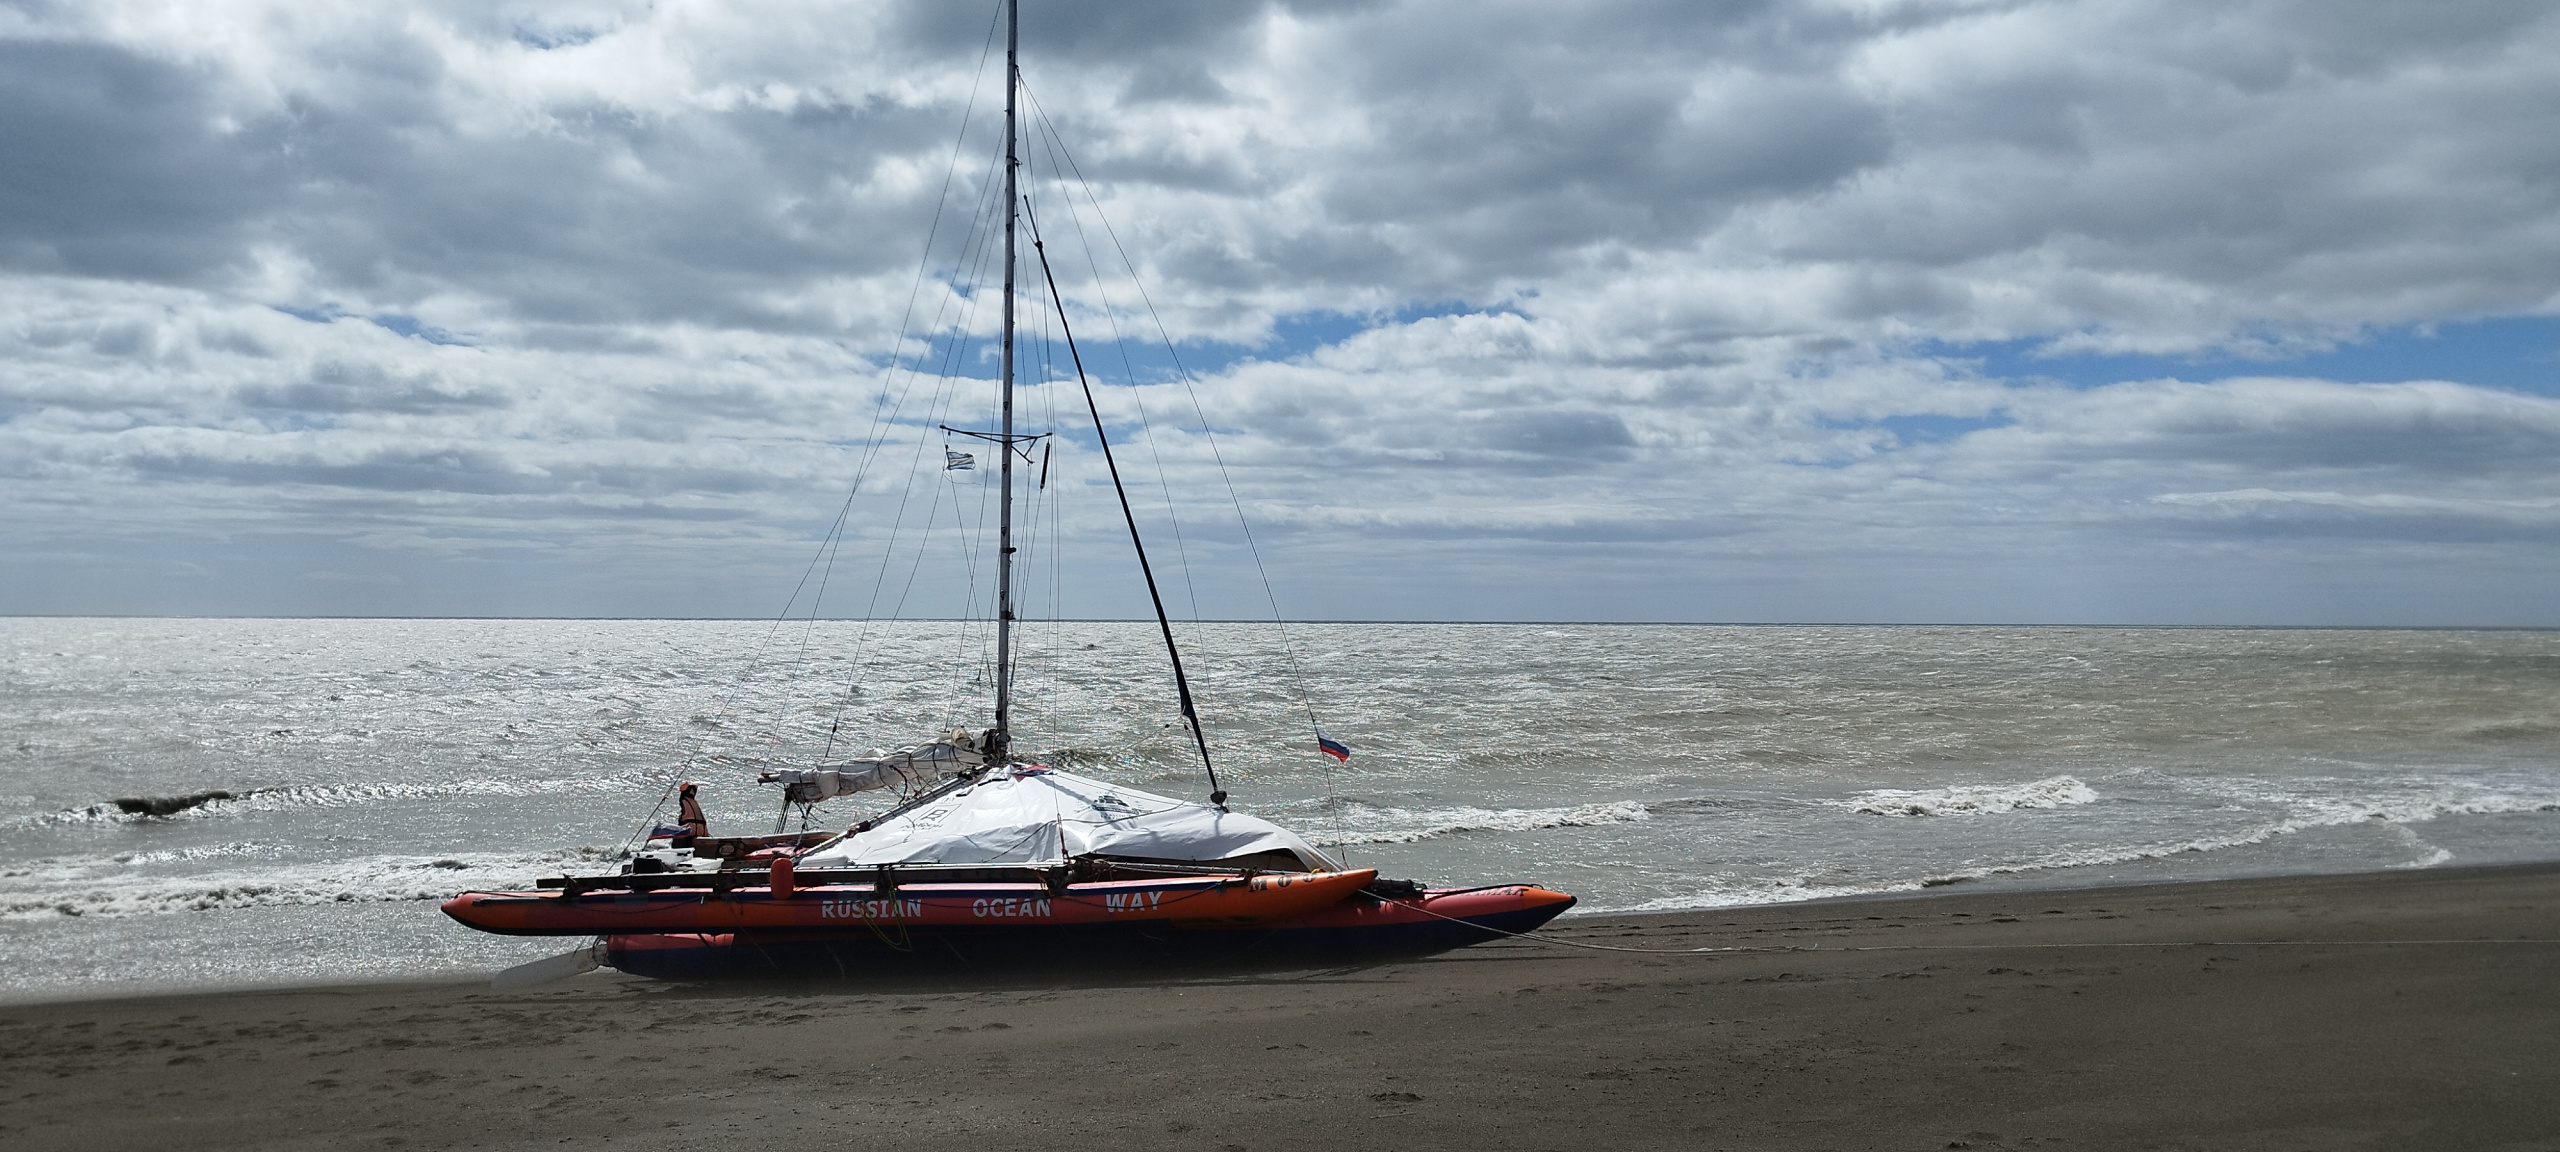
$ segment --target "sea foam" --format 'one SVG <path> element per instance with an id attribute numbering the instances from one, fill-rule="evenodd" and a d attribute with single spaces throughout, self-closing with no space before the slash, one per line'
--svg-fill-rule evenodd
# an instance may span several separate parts
<path id="1" fill-rule="evenodd" d="M 2005 877 L 2073 884 L 2560 858 L 2560 632 L 1290 624 L 1284 645 L 1269 627 L 1204 622 L 1184 629 L 1185 663 L 1203 673 L 1211 744 L 1234 804 L 1402 878 L 1448 883 L 1539 882 L 1573 893 L 1592 911 L 1794 900 Z M 180 983 L 401 972 L 423 950 L 505 966 L 529 945 L 446 923 L 434 899 L 615 863 L 547 856 L 561 845 L 620 843 L 682 764 L 720 833 L 770 831 L 781 805 L 756 770 L 820 757 L 831 735 L 864 748 L 985 720 L 984 621 L 885 625 L 818 620 L 795 633 L 792 659 L 755 663 L 769 622 L 609 621 L 94 620 L 3 618 L 0 634 L 0 915 L 29 962 L 0 972 L 0 993 L 77 984 L 91 971 Z M 1160 677 L 1153 624 L 1067 622 L 1026 630 L 1021 746 L 1102 749 L 1090 772 L 1193 799 L 1209 789 Z M 121 813 L 111 797 L 216 790 L 237 795 L 163 817 Z M 1309 711 L 1354 752 L 1346 766 L 1316 753 Z M 822 807 L 816 827 L 842 827 L 890 798 Z"/>
<path id="2" fill-rule="evenodd" d="M 547 852 L 514 854 L 460 854 L 442 857 L 373 856 L 171 876 L 142 874 L 116 860 L 49 860 L 10 870 L 0 891 L 0 920 L 50 920 L 58 917 L 147 915 L 335 903 L 443 900 L 465 890 L 524 887 L 535 873 L 602 866 L 617 854 L 609 848 L 580 846 Z M 183 854 L 196 860 L 220 853 Z"/>
<path id="3" fill-rule="evenodd" d="M 1645 804 L 1628 801 L 1564 807 L 1493 809 L 1471 807 L 1412 809 L 1356 805 L 1350 815 L 1312 819 L 1306 830 L 1318 841 L 1332 845 L 1405 844 L 1464 833 L 1519 832 L 1566 827 L 1583 827 L 1640 822 L 1652 818 Z"/>
<path id="4" fill-rule="evenodd" d="M 2454 861 L 2456 853 L 2418 839 L 2406 826 L 2456 816 L 2560 813 L 2560 792 L 2465 790 L 2438 783 L 2432 790 L 2413 782 L 2414 795 L 2383 797 L 2285 796 L 2294 811 L 2281 818 L 2249 823 L 2224 833 L 2048 851 L 1925 875 L 1883 876 L 1861 882 L 1838 874 L 1743 878 L 1724 877 L 1692 891 L 1634 902 L 1577 909 L 1578 915 L 1685 910 L 1913 891 L 1971 880 L 2113 865 L 2249 848 L 2314 830 L 2371 824 L 2391 829 L 2418 856 L 2381 865 L 2390 868 L 2430 868 Z M 2066 782 L 2086 788 L 2068 776 L 2036 783 Z M 1889 810 L 1886 815 L 1936 814 Z M 2268 790 L 2254 789 L 2249 791 L 2264 801 Z"/>
<path id="5" fill-rule="evenodd" d="M 250 788 L 163 815 L 126 811 L 113 802 L 15 817 L 0 825 L 29 829 L 94 824 L 127 824 L 216 819 L 248 813 L 379 804 L 451 797 L 523 797 L 585 793 L 629 793 L 646 790 L 652 783 L 644 774 L 622 773 L 543 780 L 467 779 L 437 782 L 365 782 Z"/>
<path id="6" fill-rule="evenodd" d="M 2085 782 L 2066 774 L 2022 784 L 1965 785 L 1923 790 L 1879 789 L 1864 791 L 1834 803 L 1864 814 L 1883 816 L 1952 816 L 1997 814 L 2023 809 L 2049 809 L 2089 804 L 2101 799 L 2098 793 Z"/>

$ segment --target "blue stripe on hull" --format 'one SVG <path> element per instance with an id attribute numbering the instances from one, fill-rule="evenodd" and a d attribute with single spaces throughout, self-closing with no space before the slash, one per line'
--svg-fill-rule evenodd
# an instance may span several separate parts
<path id="1" fill-rule="evenodd" d="M 732 944 L 650 949 L 610 949 L 606 963 L 624 972 L 649 978 L 686 981 L 783 976 L 846 977 L 949 969 L 956 964 L 992 970 L 1179 967 L 1263 967 L 1370 962 L 1435 953 L 1534 930 L 1571 905 L 1563 903 L 1454 920 L 1360 927 L 1171 931 L 1121 926 L 888 928 L 879 932 L 737 934 Z"/>

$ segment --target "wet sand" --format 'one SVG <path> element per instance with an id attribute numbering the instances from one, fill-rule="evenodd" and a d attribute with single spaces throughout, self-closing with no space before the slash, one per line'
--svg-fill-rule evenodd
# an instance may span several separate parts
<path id="1" fill-rule="evenodd" d="M 2560 939 L 2560 865 L 2048 892 L 1945 891 L 1917 897 L 1562 921 L 1559 938 L 1625 947 L 1774 949 L 1700 954 L 1598 952 L 1511 941 L 1372 969 L 1252 974 L 1121 985 L 1011 977 L 934 985 L 708 989 L 656 985 L 603 971 L 520 993 L 471 984 L 365 986 L 0 1006 L 0 1145 L 14 1150 L 218 1148 L 781 1148 L 1550 1149 L 2560 1149 L 2560 945 L 2512 942 Z"/>

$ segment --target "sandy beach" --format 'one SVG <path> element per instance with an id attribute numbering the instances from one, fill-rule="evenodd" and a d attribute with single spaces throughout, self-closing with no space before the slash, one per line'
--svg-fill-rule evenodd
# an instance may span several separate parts
<path id="1" fill-rule="evenodd" d="M 14 1149 L 883 1147 L 1972 1149 L 2560 1149 L 2560 943 L 2560 911 L 2560 865 L 2059 891 L 1980 891 L 1563 922 L 1559 940 L 1638 949 L 1746 948 L 1739 952 L 1607 952 L 1515 940 L 1371 969 L 1217 975 L 1139 984 L 1008 976 L 927 985 L 710 988 L 658 985 L 602 971 L 519 993 L 472 983 L 268 990 L 0 1007 L 0 1142 Z"/>

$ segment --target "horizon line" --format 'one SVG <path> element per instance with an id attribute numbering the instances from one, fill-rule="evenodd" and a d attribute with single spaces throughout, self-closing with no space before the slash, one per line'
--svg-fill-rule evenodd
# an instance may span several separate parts
<path id="1" fill-rule="evenodd" d="M 1948 621 L 1844 621 L 1463 619 L 1261 618 L 1197 618 L 1174 623 L 1197 625 L 1424 625 L 1510 627 L 1598 627 L 1991 628 L 2337 631 L 2560 631 L 2560 624 L 2396 624 L 2148 623 Z M 773 616 L 572 616 L 439 614 L 324 615 L 147 613 L 0 613 L 0 619 L 195 620 L 493 621 L 592 622 L 851 623 L 990 623 L 977 617 L 913 617 L 893 618 Z M 1032 619 L 1018 618 L 1017 623 L 1100 623 L 1155 624 L 1151 617 L 1061 617 Z"/>

